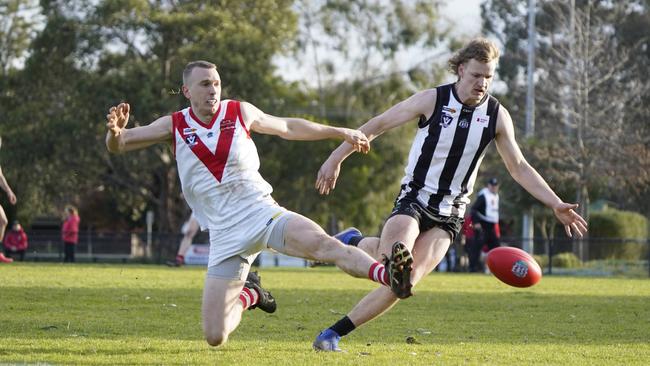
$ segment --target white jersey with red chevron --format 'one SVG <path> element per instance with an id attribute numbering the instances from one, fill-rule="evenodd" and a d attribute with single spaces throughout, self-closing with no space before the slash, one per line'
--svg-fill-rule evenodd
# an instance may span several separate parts
<path id="1" fill-rule="evenodd" d="M 231 100 L 222 100 L 216 114 L 208 125 L 201 123 L 190 107 L 172 114 L 174 147 L 178 170 L 184 196 L 202 229 L 224 229 L 235 225 L 255 211 L 256 203 L 263 201 L 273 202 L 271 196 L 272 188 L 262 177 L 258 171 L 260 164 L 258 153 L 243 120 L 239 101 Z"/>

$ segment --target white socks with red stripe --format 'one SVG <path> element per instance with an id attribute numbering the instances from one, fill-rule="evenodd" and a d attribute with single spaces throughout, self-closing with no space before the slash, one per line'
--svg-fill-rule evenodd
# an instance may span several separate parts
<path id="1" fill-rule="evenodd" d="M 239 298 L 240 301 L 242 301 L 243 307 L 244 310 L 249 308 L 251 306 L 256 305 L 259 301 L 259 293 L 254 289 L 244 287 L 241 292 Z"/>
<path id="2" fill-rule="evenodd" d="M 379 283 L 386 286 L 389 286 L 389 280 L 388 273 L 384 265 L 378 262 L 374 262 L 370 267 L 369 271 L 368 276 L 371 280 Z"/>

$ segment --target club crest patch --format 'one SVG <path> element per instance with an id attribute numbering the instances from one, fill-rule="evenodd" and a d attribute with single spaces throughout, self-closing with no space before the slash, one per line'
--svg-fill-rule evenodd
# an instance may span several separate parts
<path id="1" fill-rule="evenodd" d="M 441 117 L 440 123 L 438 124 L 444 128 L 448 127 L 451 123 L 453 120 L 453 116 L 448 112 L 443 110 Z"/>
<path id="2" fill-rule="evenodd" d="M 524 261 L 520 260 L 519 260 L 514 263 L 514 264 L 511 270 L 513 274 L 517 277 L 522 278 L 526 277 L 528 273 L 528 266 Z"/>
<path id="3" fill-rule="evenodd" d="M 236 125 L 236 122 L 232 120 L 226 119 L 225 119 L 221 121 L 220 126 L 220 130 L 222 131 L 232 129 L 234 129 Z"/>
<path id="4" fill-rule="evenodd" d="M 469 120 L 466 118 L 462 118 L 464 119 L 459 120 L 458 125 L 459 127 L 464 129 L 469 127 Z"/>
<path id="5" fill-rule="evenodd" d="M 186 143 L 190 148 L 198 144 L 197 137 L 198 136 L 194 133 L 190 134 L 185 136 L 185 141 Z"/>

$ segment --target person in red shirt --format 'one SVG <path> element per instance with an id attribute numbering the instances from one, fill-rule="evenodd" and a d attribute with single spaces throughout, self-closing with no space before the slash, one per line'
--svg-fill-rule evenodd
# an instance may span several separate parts
<path id="1" fill-rule="evenodd" d="M 4 176 L 0 166 L 0 188 L 5 191 L 8 197 L 10 204 L 15 205 L 17 200 L 15 195 L 6 180 Z M 4 209 L 0 205 L 0 243 L 4 237 L 5 232 L 5 228 L 8 222 Z M 11 258 L 7 258 L 0 252 L 0 262 L 9 263 L 13 261 Z M 2 139 L 0 136 L 0 149 L 2 145 Z"/>
<path id="2" fill-rule="evenodd" d="M 7 258 L 18 259 L 19 261 L 23 261 L 26 250 L 28 246 L 28 240 L 27 236 L 22 227 L 18 221 L 14 221 L 11 230 L 8 231 L 4 239 L 4 256 Z"/>
<path id="3" fill-rule="evenodd" d="M 65 209 L 65 217 L 62 229 L 62 238 L 64 245 L 64 262 L 75 262 L 75 250 L 78 242 L 79 224 L 80 220 L 76 208 L 68 205 Z"/>
<path id="4" fill-rule="evenodd" d="M 475 235 L 474 226 L 471 215 L 467 214 L 464 219 L 464 221 L 461 230 L 462 235 L 462 239 L 464 239 L 464 248 L 467 255 L 467 270 L 471 272 L 475 272 L 476 264 L 478 260 L 478 252 L 474 249 L 475 245 L 474 241 L 475 239 Z"/>

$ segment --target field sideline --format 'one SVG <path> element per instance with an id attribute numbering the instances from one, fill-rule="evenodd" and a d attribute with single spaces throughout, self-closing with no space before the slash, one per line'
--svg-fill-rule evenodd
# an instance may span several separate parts
<path id="1" fill-rule="evenodd" d="M 163 266 L 15 263 L 0 267 L 0 363 L 113 365 L 117 364 L 210 365 L 375 365 L 404 364 L 411 365 L 454 364 L 523 365 L 534 364 L 581 365 L 650 365 L 650 279 L 546 277 L 532 289 L 514 289 L 500 283 L 493 276 L 462 274 L 431 274 L 416 289 L 416 296 L 399 304 L 382 318 L 363 327 L 344 339 L 341 346 L 349 352 L 341 354 L 317 353 L 311 350 L 311 342 L 320 329 L 338 319 L 374 286 L 370 281 L 352 278 L 333 268 L 291 269 L 261 269 L 263 284 L 275 295 L 279 305 L 278 311 L 271 315 L 258 311 L 245 312 L 243 322 L 225 347 L 213 350 L 201 338 L 200 305 L 204 268 L 167 268 Z"/>

